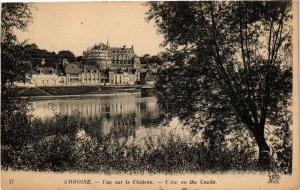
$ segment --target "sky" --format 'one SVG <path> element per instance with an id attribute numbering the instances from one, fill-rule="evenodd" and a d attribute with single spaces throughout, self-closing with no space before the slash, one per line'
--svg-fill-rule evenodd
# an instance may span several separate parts
<path id="1" fill-rule="evenodd" d="M 32 23 L 28 26 L 26 31 L 15 31 L 19 41 L 28 40 L 28 43 L 35 43 L 39 48 L 57 52 L 61 50 L 71 50 L 76 56 L 80 56 L 88 47 L 98 43 L 105 43 L 109 40 L 110 45 L 114 47 L 121 47 L 125 45 L 129 47 L 134 46 L 135 53 L 139 56 L 146 54 L 154 55 L 164 50 L 160 45 L 163 40 L 163 36 L 159 35 L 153 21 L 147 22 L 145 19 L 145 14 L 148 8 L 143 4 L 139 2 L 111 2 L 113 3 L 104 2 L 84 3 L 33 3 L 32 14 Z"/>

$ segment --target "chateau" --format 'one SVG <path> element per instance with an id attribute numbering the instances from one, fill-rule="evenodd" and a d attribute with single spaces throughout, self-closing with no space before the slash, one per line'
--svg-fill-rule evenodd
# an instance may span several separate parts
<path id="1" fill-rule="evenodd" d="M 139 68 L 140 66 L 140 61 L 139 57 L 134 54 L 134 51 L 133 46 L 129 47 L 129 48 L 124 45 L 123 47 L 110 47 L 108 41 L 107 44 L 102 43 L 95 45 L 83 52 L 83 60 L 85 64 L 91 65 L 95 65 L 99 70 L 114 69 L 122 69 Z"/>

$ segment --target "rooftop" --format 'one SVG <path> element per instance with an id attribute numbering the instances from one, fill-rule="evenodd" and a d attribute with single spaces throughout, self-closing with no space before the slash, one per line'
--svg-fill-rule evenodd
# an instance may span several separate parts
<path id="1" fill-rule="evenodd" d="M 82 71 L 77 64 L 68 64 L 65 69 L 67 75 L 68 74 L 78 74 L 82 73 Z"/>

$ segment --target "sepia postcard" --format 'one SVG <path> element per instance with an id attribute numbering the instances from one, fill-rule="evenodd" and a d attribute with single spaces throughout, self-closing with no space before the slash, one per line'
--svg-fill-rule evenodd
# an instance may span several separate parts
<path id="1" fill-rule="evenodd" d="M 1 189 L 6 190 L 109 190 L 143 190 L 227 190 L 231 189 L 296 190 L 300 188 L 299 115 L 299 38 L 298 1 L 132 1 L 125 2 L 114 1 L 58 2 L 1 2 Z"/>

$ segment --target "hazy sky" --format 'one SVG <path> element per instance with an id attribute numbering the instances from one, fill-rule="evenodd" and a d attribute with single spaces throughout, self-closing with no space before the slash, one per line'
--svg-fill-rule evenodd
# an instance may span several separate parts
<path id="1" fill-rule="evenodd" d="M 92 45 L 102 42 L 105 43 L 109 39 L 111 46 L 121 46 L 125 45 L 129 46 L 133 45 L 137 55 L 141 56 L 146 53 L 152 54 L 156 54 L 163 49 L 159 46 L 163 40 L 162 36 L 157 34 L 153 21 L 149 23 L 145 21 L 145 13 L 148 8 L 141 3 L 137 2 L 122 3 L 120 2 L 107 3 L 103 2 L 97 3 L 34 3 L 34 8 L 32 10 L 33 22 L 28 27 L 27 31 L 17 31 L 17 36 L 20 41 L 28 39 L 28 43 L 36 43 L 38 47 L 50 51 L 70 50 L 77 55 L 82 55 L 82 52 Z"/>

